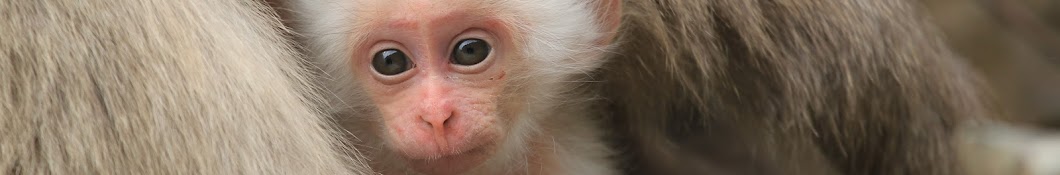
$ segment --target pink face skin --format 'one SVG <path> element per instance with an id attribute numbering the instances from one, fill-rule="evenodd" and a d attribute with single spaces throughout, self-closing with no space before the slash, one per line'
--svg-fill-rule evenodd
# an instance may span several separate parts
<path id="1" fill-rule="evenodd" d="M 476 11 L 477 0 L 458 2 L 427 0 L 388 0 L 384 1 L 359 2 L 358 11 L 371 11 L 365 16 L 358 16 L 372 32 L 363 40 L 357 42 L 351 61 L 352 70 L 381 112 L 384 139 L 392 151 L 404 156 L 411 166 L 418 171 L 431 174 L 450 174 L 464 172 L 477 166 L 493 154 L 505 134 L 509 119 L 499 117 L 498 102 L 507 80 L 508 67 L 516 62 L 510 31 L 503 22 L 484 11 Z M 490 44 L 491 52 L 485 60 L 475 65 L 467 66 L 450 63 L 450 58 L 456 43 L 465 39 L 481 39 Z M 411 69 L 400 74 L 388 76 L 376 72 L 371 63 L 374 55 L 378 52 L 387 49 L 396 49 L 402 51 L 414 65 Z"/>

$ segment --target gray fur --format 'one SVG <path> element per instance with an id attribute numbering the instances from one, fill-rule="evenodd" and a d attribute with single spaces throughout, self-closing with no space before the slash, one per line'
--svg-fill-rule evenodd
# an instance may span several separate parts
<path id="1" fill-rule="evenodd" d="M 260 2 L 248 0 L 109 0 L 103 1 L 39 0 L 0 1 L 0 174 L 366 174 L 368 169 L 339 139 L 328 120 L 318 111 L 320 98 L 313 94 L 298 55 L 283 37 L 284 29 L 271 11 Z"/>

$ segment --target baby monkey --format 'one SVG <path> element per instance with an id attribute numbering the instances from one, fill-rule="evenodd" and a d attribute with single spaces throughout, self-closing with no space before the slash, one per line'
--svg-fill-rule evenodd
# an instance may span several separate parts
<path id="1" fill-rule="evenodd" d="M 386 174 L 403 174 L 410 170 L 430 174 L 502 174 L 517 173 L 540 174 L 617 174 L 614 161 L 610 161 L 613 151 L 605 144 L 597 113 L 590 109 L 593 96 L 584 86 L 590 74 L 604 63 L 605 53 L 617 31 L 621 9 L 618 1 L 496 1 L 462 0 L 449 1 L 399 0 L 393 1 L 353 0 L 349 1 L 299 1 L 295 13 L 304 15 L 301 28 L 308 37 L 308 45 L 312 54 L 336 81 L 331 87 L 341 94 L 342 103 L 352 107 L 340 112 L 354 122 L 345 122 L 358 138 L 365 142 L 360 146 L 372 161 L 373 168 Z"/>

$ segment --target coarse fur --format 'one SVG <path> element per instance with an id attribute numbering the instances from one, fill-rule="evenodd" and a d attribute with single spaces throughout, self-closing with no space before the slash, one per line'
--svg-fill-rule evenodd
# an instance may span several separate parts
<path id="1" fill-rule="evenodd" d="M 516 59 L 524 65 L 541 65 L 537 66 L 521 66 L 507 73 L 503 100 L 499 105 L 505 120 L 513 120 L 506 137 L 500 143 L 497 153 L 481 165 L 464 174 L 618 174 L 612 149 L 606 145 L 598 104 L 598 94 L 589 91 L 593 70 L 602 65 L 606 47 L 597 43 L 609 35 L 600 27 L 594 2 L 561 0 L 534 1 L 512 0 L 491 0 L 487 1 L 468 1 L 463 5 L 488 9 L 490 15 L 495 15 L 515 31 L 518 52 Z M 335 107 L 332 111 L 353 134 L 357 144 L 369 157 L 373 169 L 388 174 L 415 174 L 402 160 L 402 156 L 391 150 L 381 135 L 379 112 L 356 83 L 348 65 L 355 43 L 369 30 L 387 30 L 365 27 L 374 11 L 363 9 L 357 1 L 335 0 L 304 0 L 291 3 L 294 26 L 304 38 L 308 53 L 323 70 L 326 86 L 337 95 L 332 99 Z"/>
<path id="2" fill-rule="evenodd" d="M 700 174 L 710 172 L 726 174 L 960 174 L 952 141 L 955 128 L 961 121 L 995 115 L 987 103 L 978 79 L 961 60 L 944 45 L 937 34 L 908 0 L 884 1 L 867 0 L 843 1 L 763 0 L 625 0 L 619 45 L 601 72 L 603 97 L 610 100 L 608 111 L 615 120 L 611 125 L 626 158 L 625 166 L 630 174 Z"/>
<path id="3" fill-rule="evenodd" d="M 292 45 L 284 37 L 284 29 L 273 12 L 260 2 L 248 0 L 130 0 L 84 1 L 49 0 L 19 1 L 0 1 L 0 144 L 0 174 L 370 174 L 369 170 L 356 153 L 345 147 L 320 110 L 320 98 L 312 92 L 308 75 Z"/>

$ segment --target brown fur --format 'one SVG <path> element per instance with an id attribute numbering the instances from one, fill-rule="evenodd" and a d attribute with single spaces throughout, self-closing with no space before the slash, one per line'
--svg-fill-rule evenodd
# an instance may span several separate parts
<path id="1" fill-rule="evenodd" d="M 626 0 L 619 42 L 613 58 L 602 70 L 604 98 L 610 99 L 609 109 L 615 117 L 614 125 L 618 145 L 626 150 L 628 169 L 632 174 L 699 174 L 707 172 L 739 174 L 959 174 L 952 143 L 953 130 L 960 121 L 993 114 L 986 107 L 976 76 L 950 51 L 908 1 L 709 0 Z"/>
<path id="2" fill-rule="evenodd" d="M 297 54 L 283 37 L 283 29 L 273 13 L 257 1 L 205 0 L 111 0 L 105 1 L 15 0 L 0 2 L 0 174 L 364 174 L 368 168 L 358 159 L 351 157 L 317 107 L 318 97 L 312 94 Z"/>

